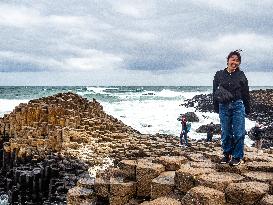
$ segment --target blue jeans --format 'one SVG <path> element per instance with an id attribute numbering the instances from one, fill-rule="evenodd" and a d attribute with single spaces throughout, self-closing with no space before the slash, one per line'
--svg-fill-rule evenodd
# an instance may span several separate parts
<path id="1" fill-rule="evenodd" d="M 219 114 L 221 125 L 221 133 L 222 147 L 224 155 L 230 155 L 234 158 L 242 159 L 244 154 L 244 150 L 245 128 L 245 108 L 242 100 L 238 100 L 236 101 L 224 104 L 219 103 Z"/>
<path id="2" fill-rule="evenodd" d="M 183 138 L 184 136 L 185 144 L 188 145 L 188 143 L 187 132 L 183 130 L 180 135 L 180 144 L 183 145 Z"/>
<path id="3" fill-rule="evenodd" d="M 207 137 L 206 142 L 212 142 L 212 140 L 213 134 L 209 133 L 207 133 Z"/>

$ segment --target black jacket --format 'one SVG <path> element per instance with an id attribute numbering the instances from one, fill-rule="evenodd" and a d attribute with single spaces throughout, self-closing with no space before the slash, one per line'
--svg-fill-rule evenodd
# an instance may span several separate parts
<path id="1" fill-rule="evenodd" d="M 207 130 L 208 135 L 209 134 L 213 134 L 214 132 L 214 126 L 211 124 L 209 124 Z"/>
<path id="2" fill-rule="evenodd" d="M 250 99 L 248 81 L 243 71 L 236 69 L 234 72 L 230 73 L 226 69 L 218 71 L 216 73 L 214 77 L 213 84 L 213 96 L 216 90 L 220 83 L 225 89 L 227 89 L 233 95 L 233 99 L 231 100 L 239 100 L 239 99 L 243 100 L 244 105 L 247 116 L 250 112 Z M 214 112 L 219 113 L 219 102 L 213 97 Z"/>

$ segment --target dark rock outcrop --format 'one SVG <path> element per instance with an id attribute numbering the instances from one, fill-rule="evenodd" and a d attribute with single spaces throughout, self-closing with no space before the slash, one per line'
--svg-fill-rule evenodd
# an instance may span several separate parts
<path id="1" fill-rule="evenodd" d="M 209 125 L 210 126 L 212 125 L 208 124 L 206 125 L 201 125 L 197 130 L 196 128 L 196 132 L 201 133 L 207 133 Z M 221 128 L 220 124 L 213 124 L 214 134 L 220 134 L 221 132 Z"/>
<path id="2" fill-rule="evenodd" d="M 193 112 L 188 112 L 184 114 L 180 114 L 180 115 L 177 120 L 180 121 L 181 121 L 183 115 L 185 115 L 186 118 L 188 122 L 199 122 L 199 119 L 197 115 Z"/>

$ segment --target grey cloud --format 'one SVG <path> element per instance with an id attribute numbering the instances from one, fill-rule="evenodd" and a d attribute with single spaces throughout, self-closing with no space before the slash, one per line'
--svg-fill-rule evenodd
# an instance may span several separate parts
<path id="1" fill-rule="evenodd" d="M 208 72 L 225 65 L 225 57 L 229 51 L 239 48 L 243 49 L 244 65 L 249 71 L 273 71 L 272 60 L 273 40 L 272 36 L 273 30 L 271 15 L 273 4 L 270 0 L 261 4 L 257 1 L 228 2 L 224 1 L 166 1 L 138 1 L 134 6 L 131 1 L 101 1 L 97 0 L 45 1 L 14 0 L 12 1 L 1 1 L 3 6 L 13 9 L 20 8 L 18 12 L 27 17 L 29 8 L 29 16 L 37 19 L 27 24 L 19 25 L 20 21 L 9 25 L 0 22 L 0 52 L 14 52 L 14 56 L 0 56 L 0 71 L 28 71 L 78 69 L 82 68 L 95 67 L 101 69 L 105 66 L 109 69 L 121 68 L 130 70 L 167 71 L 173 72 L 177 70 L 194 71 L 200 69 Z M 76 62 L 80 62 L 77 68 Z"/>
<path id="2" fill-rule="evenodd" d="M 10 72 L 14 71 L 19 72 L 36 72 L 43 71 L 44 69 L 44 68 L 31 63 L 25 62 L 19 62 L 10 60 L 6 60 L 6 61 L 0 63 L 1 72 Z"/>

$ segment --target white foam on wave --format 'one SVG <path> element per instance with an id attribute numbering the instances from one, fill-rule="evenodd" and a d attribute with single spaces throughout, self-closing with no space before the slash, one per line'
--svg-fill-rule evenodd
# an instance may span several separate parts
<path id="1" fill-rule="evenodd" d="M 166 89 L 163 89 L 163 90 L 157 93 L 156 95 L 162 97 L 182 97 L 183 95 L 183 93 L 181 92 L 174 91 Z"/>
<path id="2" fill-rule="evenodd" d="M 205 112 L 199 112 L 194 110 L 196 109 L 191 107 L 187 108 L 183 106 L 178 106 L 184 101 L 178 100 L 167 101 L 161 100 L 147 100 L 145 101 L 124 101 L 112 103 L 108 103 L 102 102 L 103 107 L 105 112 L 119 119 L 128 125 L 139 131 L 144 134 L 154 134 L 158 133 L 163 134 L 170 134 L 179 137 L 181 130 L 181 123 L 177 119 L 180 114 L 188 112 L 195 112 L 199 118 L 199 122 L 192 122 L 191 130 L 188 137 L 197 140 L 206 138 L 206 133 L 197 133 L 196 129 L 203 125 L 209 124 L 211 121 L 215 124 L 220 124 L 219 114 L 215 113 Z M 254 126 L 254 122 L 246 119 L 246 130 L 248 131 Z M 246 135 L 245 145 L 251 146 L 254 142 Z M 215 135 L 216 139 L 220 137 L 220 135 Z"/>
<path id="3" fill-rule="evenodd" d="M 178 121 L 176 120 L 181 109 L 179 105 L 182 101 L 174 101 L 152 100 L 147 100 L 145 101 L 124 101 L 113 103 L 102 103 L 105 111 L 121 120 L 126 124 L 129 125 L 143 133 L 151 134 L 160 133 L 173 134 L 176 129 L 178 125 Z M 175 108 L 170 110 L 170 107 Z"/>
<path id="4" fill-rule="evenodd" d="M 190 138 L 199 139 L 206 138 L 206 133 L 196 133 L 195 131 L 199 126 L 213 122 L 216 124 L 220 123 L 218 114 L 214 113 L 195 111 L 195 108 L 191 107 L 187 108 L 183 106 L 179 106 L 185 101 L 182 99 L 189 98 L 202 92 L 174 92 L 170 90 L 163 90 L 158 92 L 154 91 L 133 92 L 119 93 L 112 93 L 124 100 L 117 102 L 101 102 L 106 112 L 121 120 L 126 124 L 131 126 L 137 130 L 144 134 L 154 134 L 158 133 L 174 135 L 178 137 L 181 130 L 181 124 L 177 119 L 180 114 L 188 112 L 195 112 L 201 121 L 192 123 L 192 129 L 189 135 Z M 12 111 L 15 107 L 21 103 L 26 103 L 30 100 L 18 100 L 0 99 L 0 117 Z M 151 94 L 151 99 L 149 95 L 147 100 L 143 99 L 143 93 L 155 93 L 156 97 L 160 92 L 162 96 L 183 96 L 183 97 L 171 100 L 167 98 L 166 100 L 163 99 L 159 100 L 153 99 L 154 95 Z M 255 122 L 246 119 L 246 130 L 249 131 L 254 126 Z M 250 145 L 254 142 L 246 136 L 246 144 Z M 100 87 L 99 90 L 108 89 Z M 89 87 L 93 89 L 98 87 Z M 89 93 L 91 91 L 85 91 Z"/>
<path id="5" fill-rule="evenodd" d="M 140 94 L 143 95 L 156 95 L 156 92 L 154 91 L 144 91 Z"/>
<path id="6" fill-rule="evenodd" d="M 108 90 L 117 90 L 120 88 L 110 87 L 87 87 L 86 89 L 89 91 L 93 91 L 94 93 L 101 94 L 105 94 L 107 93 L 103 91 Z"/>
<path id="7" fill-rule="evenodd" d="M 246 119 L 245 123 L 245 128 L 247 132 L 250 131 L 251 128 L 255 126 L 255 121 L 252 121 L 247 118 Z M 246 135 L 245 138 L 245 143 L 247 146 L 251 146 L 254 142 L 254 141 L 250 139 L 248 135 Z"/>
<path id="8" fill-rule="evenodd" d="M 163 89 L 162 91 L 157 92 L 153 91 L 155 92 L 147 92 L 150 93 L 154 93 L 155 96 L 161 97 L 172 98 L 176 98 L 178 97 L 182 99 L 190 99 L 194 97 L 196 95 L 204 94 L 208 94 L 210 93 L 209 91 L 205 92 L 195 91 L 175 91 L 167 89 Z"/>
<path id="9" fill-rule="evenodd" d="M 180 101 L 184 99 L 190 99 L 196 95 L 198 95 L 202 93 L 200 92 L 182 92 L 174 91 L 166 89 L 161 90 L 163 91 L 149 91 L 145 90 L 141 92 L 135 92 L 117 93 L 112 93 L 110 94 L 119 97 L 119 99 L 127 101 L 130 100 L 140 100 L 144 98 L 148 98 L 149 100 L 153 100 L 157 98 L 164 99 L 164 98 L 169 99 L 171 98 L 180 99 Z"/>
<path id="10" fill-rule="evenodd" d="M 5 113 L 6 114 L 7 114 L 13 111 L 13 109 L 21 103 L 26 103 L 30 100 L 22 99 L 24 100 L 8 99 L 0 99 L 0 117 L 3 117 Z"/>
<path id="11" fill-rule="evenodd" d="M 76 92 L 79 95 L 84 96 L 90 94 L 106 94 L 108 93 L 104 92 L 107 88 L 108 91 L 110 89 L 115 90 L 118 88 L 104 87 L 86 87 L 86 90 L 84 91 L 80 90 Z"/>
<path id="12" fill-rule="evenodd" d="M 175 91 L 168 89 L 164 89 L 159 91 L 153 90 L 143 90 L 139 92 L 135 92 L 135 90 L 123 92 L 113 92 L 109 93 L 104 91 L 109 90 L 119 90 L 119 88 L 111 87 L 86 87 L 87 91 L 78 91 L 77 94 L 84 96 L 84 95 L 93 93 L 105 95 L 118 97 L 121 100 L 126 101 L 139 100 L 143 100 L 144 98 L 147 100 L 151 100 L 158 99 L 158 98 L 162 99 L 167 98 L 165 99 L 172 98 L 184 100 L 182 99 L 190 99 L 196 95 L 198 95 L 202 93 L 204 94 L 208 94 L 210 92 L 190 91 L 186 91 L 188 92 L 182 91 Z"/>
<path id="13" fill-rule="evenodd" d="M 105 94 L 104 90 L 107 88 L 99 87 L 87 87 L 88 92 L 89 91 L 93 91 L 95 93 Z"/>

